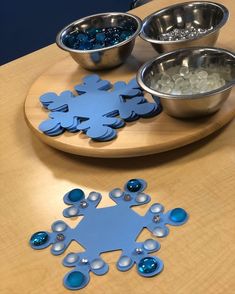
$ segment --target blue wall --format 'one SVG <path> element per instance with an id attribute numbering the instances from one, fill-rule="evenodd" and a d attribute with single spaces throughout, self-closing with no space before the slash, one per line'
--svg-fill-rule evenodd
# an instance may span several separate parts
<path id="1" fill-rule="evenodd" d="M 88 15 L 102 12 L 117 11 L 127 11 L 130 7 L 131 0 L 97 0 L 99 1 L 91 0 L 56 0 L 40 0 L 36 1 L 22 0 L 15 0 L 11 1 L 3 0 L 0 9 L 0 33 L 1 37 L 0 46 L 0 64 L 3 64 L 17 58 L 50 44 L 54 43 L 56 34 L 62 27 L 75 20 Z"/>

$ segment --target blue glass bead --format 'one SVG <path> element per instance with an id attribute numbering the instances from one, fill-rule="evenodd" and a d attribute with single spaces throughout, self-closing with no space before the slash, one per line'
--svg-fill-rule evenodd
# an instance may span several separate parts
<path id="1" fill-rule="evenodd" d="M 80 201 L 85 198 L 84 192 L 80 189 L 74 189 L 70 191 L 68 195 L 68 199 L 73 202 Z"/>
<path id="2" fill-rule="evenodd" d="M 120 36 L 120 37 L 121 40 L 125 40 L 129 38 L 131 36 L 131 32 L 125 31 L 123 31 Z"/>
<path id="3" fill-rule="evenodd" d="M 81 41 L 82 42 L 86 42 L 88 39 L 88 35 L 84 33 L 81 33 L 77 34 L 76 38 L 77 36 L 77 40 Z"/>
<path id="4" fill-rule="evenodd" d="M 120 38 L 120 34 L 116 32 L 114 32 L 112 36 L 114 40 L 115 39 L 119 39 Z"/>
<path id="5" fill-rule="evenodd" d="M 39 246 L 43 245 L 48 241 L 49 237 L 48 233 L 43 231 L 39 231 L 41 232 L 37 232 L 32 235 L 30 240 L 30 244 L 34 246 Z"/>
<path id="6" fill-rule="evenodd" d="M 67 35 L 63 38 L 63 42 L 66 46 L 74 48 L 73 47 L 73 46 L 76 41 L 76 37 L 73 35 Z"/>
<path id="7" fill-rule="evenodd" d="M 127 189 L 131 192 L 135 192 L 139 191 L 142 187 L 142 186 L 141 182 L 137 179 L 132 179 L 128 181 L 127 184 Z"/>
<path id="8" fill-rule="evenodd" d="M 83 284 L 85 280 L 85 278 L 84 274 L 79 271 L 74 271 L 70 273 L 69 274 L 67 277 L 66 282 L 68 286 L 72 288 L 76 288 L 81 287 L 82 283 Z"/>
<path id="9" fill-rule="evenodd" d="M 81 50 L 88 50 L 92 49 L 92 44 L 88 41 L 84 42 L 81 42 L 78 49 Z"/>
<path id="10" fill-rule="evenodd" d="M 94 43 L 93 48 L 94 49 L 98 49 L 106 47 L 105 46 L 105 44 L 103 43 Z"/>
<path id="11" fill-rule="evenodd" d="M 181 208 L 177 208 L 173 209 L 170 213 L 169 217 L 171 221 L 176 222 L 182 222 L 186 220 L 187 216 L 187 214 L 185 210 Z"/>
<path id="12" fill-rule="evenodd" d="M 80 43 L 81 42 L 77 41 L 76 42 L 75 41 L 71 47 L 74 49 L 78 49 L 80 45 Z"/>
<path id="13" fill-rule="evenodd" d="M 122 31 L 122 29 L 118 27 L 114 27 L 113 29 L 114 33 L 120 34 Z"/>
<path id="14" fill-rule="evenodd" d="M 97 33 L 96 36 L 96 40 L 99 42 L 103 42 L 105 39 L 105 34 L 103 33 Z"/>
<path id="15" fill-rule="evenodd" d="M 112 39 L 111 38 L 106 36 L 105 41 L 105 46 L 110 46 L 110 43 Z"/>
<path id="16" fill-rule="evenodd" d="M 138 271 L 143 274 L 146 274 L 153 273 L 158 267 L 159 266 L 157 260 L 155 258 L 151 257 L 146 257 L 142 259 L 141 259 L 138 265 Z"/>
<path id="17" fill-rule="evenodd" d="M 86 33 L 91 36 L 94 36 L 97 32 L 95 28 L 91 28 L 87 30 Z"/>
<path id="18" fill-rule="evenodd" d="M 120 41 L 116 39 L 112 39 L 109 43 L 109 47 L 111 45 L 112 46 L 118 44 Z"/>

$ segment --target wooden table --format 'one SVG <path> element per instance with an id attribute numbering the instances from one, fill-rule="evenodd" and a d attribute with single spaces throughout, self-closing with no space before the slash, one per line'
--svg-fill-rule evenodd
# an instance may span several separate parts
<path id="1" fill-rule="evenodd" d="M 48 230 L 51 223 L 58 219 L 63 219 L 61 213 L 64 207 L 62 199 L 65 192 L 75 187 L 80 187 L 86 191 L 96 190 L 106 195 L 100 206 L 108 206 L 112 203 L 106 194 L 115 186 L 121 186 L 130 178 L 141 177 L 148 181 L 148 192 L 152 197 L 152 201 L 160 201 L 167 209 L 183 206 L 190 214 L 190 221 L 182 227 L 172 229 L 170 234 L 167 238 L 160 240 L 161 246 L 158 256 L 164 261 L 165 269 L 159 276 L 151 279 L 145 279 L 136 274 L 135 269 L 125 273 L 116 270 L 115 263 L 121 252 L 108 253 L 103 257 L 110 265 L 109 273 L 101 277 L 91 275 L 90 284 L 79 293 L 120 293 L 203 294 L 216 293 L 231 294 L 235 293 L 235 163 L 235 120 L 217 133 L 202 141 L 174 151 L 147 157 L 127 159 L 99 159 L 74 156 L 53 149 L 39 141 L 30 131 L 26 125 L 23 113 L 23 103 L 28 90 L 33 81 L 47 68 L 68 55 L 52 45 L 5 65 L 0 68 L 1 98 L 1 142 L 0 146 L 1 166 L 1 184 L 0 217 L 2 229 L 0 250 L 0 294 L 15 294 L 70 293 L 62 287 L 62 278 L 68 269 L 61 265 L 62 257 L 51 256 L 49 250 L 33 251 L 28 244 L 28 240 L 32 233 L 39 230 Z M 234 27 L 235 7 L 235 0 L 224 0 L 220 2 L 229 8 L 231 13 L 230 20 L 223 30 L 217 45 L 234 51 L 235 47 Z M 158 0 L 132 11 L 142 18 L 159 8 L 178 2 L 174 0 Z M 144 230 L 138 240 L 144 240 L 150 236 L 149 232 Z M 79 249 L 79 244 L 72 244 L 67 252 Z M 135 209 L 143 215 L 148 206 Z M 68 221 L 70 225 L 75 226 L 75 221 Z"/>

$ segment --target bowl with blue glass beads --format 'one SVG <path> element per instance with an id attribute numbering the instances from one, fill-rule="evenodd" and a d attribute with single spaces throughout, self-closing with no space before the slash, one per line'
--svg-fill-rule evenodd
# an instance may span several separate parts
<path id="1" fill-rule="evenodd" d="M 128 58 L 132 51 L 135 43 L 136 38 L 140 32 L 142 24 L 141 20 L 137 17 L 128 13 L 122 13 L 114 12 L 112 13 L 104 13 L 88 16 L 75 21 L 64 28 L 57 34 L 56 41 L 57 45 L 62 49 L 69 52 L 73 59 L 84 68 L 91 70 L 109 69 L 122 64 Z"/>

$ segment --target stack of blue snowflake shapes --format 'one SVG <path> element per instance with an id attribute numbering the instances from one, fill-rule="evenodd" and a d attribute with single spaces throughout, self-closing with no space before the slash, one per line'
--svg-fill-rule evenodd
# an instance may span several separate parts
<path id="1" fill-rule="evenodd" d="M 153 116 L 161 112 L 160 102 L 156 103 L 149 103 L 144 96 L 142 90 L 134 79 L 127 83 L 121 81 L 117 82 L 112 85 L 109 81 L 101 80 L 99 76 L 94 74 L 85 77 L 82 84 L 76 85 L 75 89 L 78 95 L 74 95 L 72 91 L 65 91 L 58 95 L 52 92 L 46 93 L 40 97 L 40 101 L 44 107 L 50 111 L 49 118 L 39 125 L 39 129 L 48 136 L 54 136 L 59 135 L 65 131 L 72 132 L 77 132 L 82 131 L 89 137 L 98 141 L 107 141 L 115 138 L 117 134 L 116 129 L 124 126 L 125 122 L 137 120 L 141 117 L 145 118 Z"/>
<path id="2" fill-rule="evenodd" d="M 73 240 L 82 245 L 85 251 L 77 253 L 72 252 L 67 254 L 62 263 L 67 267 L 73 268 L 64 276 L 64 286 L 69 289 L 74 290 L 78 290 L 84 287 L 89 283 L 90 277 L 90 271 L 97 275 L 103 275 L 108 272 L 109 268 L 108 264 L 104 261 L 100 255 L 105 252 L 120 250 L 122 251 L 116 265 L 118 270 L 125 272 L 130 269 L 136 264 L 138 274 L 144 277 L 151 277 L 160 273 L 163 269 L 163 261 L 158 257 L 150 254 L 159 250 L 160 246 L 159 242 L 154 239 L 150 238 L 142 242 L 136 242 L 137 237 L 145 227 L 152 233 L 154 237 L 161 238 L 166 237 L 169 233 L 169 229 L 168 225 L 179 226 L 185 223 L 189 217 L 186 211 L 182 208 L 175 208 L 165 212 L 163 205 L 159 203 L 155 203 L 150 206 L 146 214 L 142 216 L 135 212 L 131 207 L 147 204 L 151 199 L 149 195 L 144 192 L 147 183 L 141 179 L 131 179 L 124 185 L 124 189 L 116 188 L 111 191 L 109 195 L 116 205 L 103 208 L 97 208 L 98 205 L 102 198 L 101 194 L 95 191 L 91 192 L 86 196 L 83 190 L 79 189 L 74 189 L 64 195 L 64 201 L 69 207 L 64 210 L 63 215 L 68 218 L 79 216 L 84 216 L 78 224 L 73 228 L 69 227 L 64 221 L 58 220 L 52 224 L 52 232 L 40 231 L 33 234 L 30 240 L 31 247 L 35 249 L 42 249 L 51 245 L 51 253 L 54 255 L 60 255 L 65 251 Z"/>

